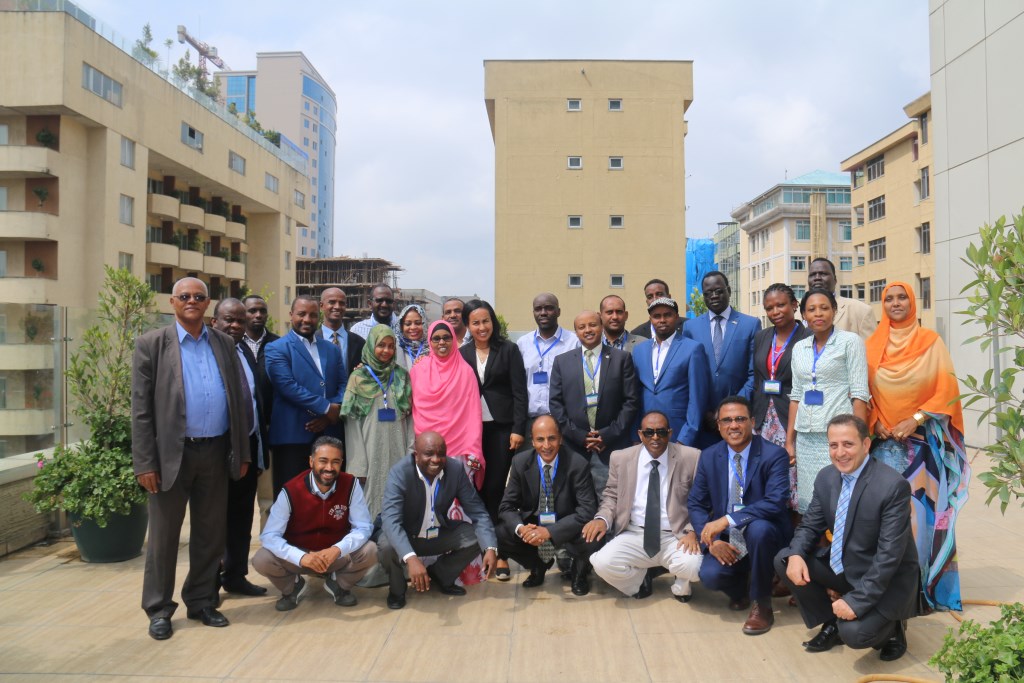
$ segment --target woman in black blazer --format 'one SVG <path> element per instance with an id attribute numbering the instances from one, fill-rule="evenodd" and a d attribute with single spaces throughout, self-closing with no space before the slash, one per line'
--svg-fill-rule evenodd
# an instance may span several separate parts
<path id="1" fill-rule="evenodd" d="M 790 361 L 793 347 L 797 341 L 812 333 L 795 318 L 798 302 L 794 292 L 787 284 L 775 283 L 766 288 L 763 297 L 763 306 L 772 326 L 760 330 L 755 336 L 754 359 L 754 389 L 752 399 L 754 429 L 762 437 L 781 447 L 785 447 L 786 431 L 788 425 L 792 376 Z M 790 466 L 790 508 L 796 511 L 796 467 Z"/>
<path id="2" fill-rule="evenodd" d="M 481 392 L 483 423 L 482 449 L 485 461 L 485 478 L 480 494 L 493 522 L 498 524 L 498 510 L 503 496 L 513 454 L 524 444 L 528 401 L 524 363 L 517 345 L 503 338 L 495 312 L 489 303 L 475 298 L 465 304 L 462 314 L 463 321 L 470 333 L 472 341 L 461 347 L 460 351 L 467 363 L 476 370 Z M 509 580 L 510 574 L 506 558 L 499 557 L 495 574 L 499 580 Z"/>

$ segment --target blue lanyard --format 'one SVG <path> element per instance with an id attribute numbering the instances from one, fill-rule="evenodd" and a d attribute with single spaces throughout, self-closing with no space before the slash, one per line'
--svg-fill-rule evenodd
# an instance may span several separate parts
<path id="1" fill-rule="evenodd" d="M 744 488 L 744 482 L 739 475 L 739 473 L 735 466 L 734 459 L 733 457 L 729 457 L 729 464 L 731 475 L 735 480 L 738 483 L 739 489 L 740 502 L 742 503 L 743 492 Z"/>
<path id="2" fill-rule="evenodd" d="M 812 387 L 816 387 L 816 366 L 819 359 L 823 354 L 832 336 L 834 335 L 835 329 L 833 328 L 826 342 L 822 347 L 820 352 L 818 351 L 816 339 L 812 337 L 812 344 L 813 360 L 811 377 L 812 375 Z"/>
<path id="3" fill-rule="evenodd" d="M 796 324 L 784 344 L 781 350 L 776 353 L 777 331 L 773 334 L 772 344 L 770 352 L 770 379 L 774 381 L 779 363 L 795 333 L 797 328 Z"/>
<path id="4" fill-rule="evenodd" d="M 384 407 L 388 408 L 387 396 L 394 376 L 394 371 L 393 367 L 389 379 L 386 389 L 383 385 L 381 381 L 374 372 L 368 365 L 365 367 L 380 388 L 383 394 L 383 399 Z"/>
<path id="5" fill-rule="evenodd" d="M 422 355 L 423 355 L 426 344 L 425 342 L 421 341 L 419 346 L 415 355 L 406 347 L 402 347 L 404 352 L 415 362 Z"/>
<path id="6" fill-rule="evenodd" d="M 543 471 L 544 462 L 541 457 L 537 454 L 537 461 L 541 476 L 541 485 L 546 497 L 549 496 L 548 489 L 544 480 Z M 558 463 L 558 459 L 556 455 L 552 469 L 551 479 L 553 488 L 553 481 L 557 475 Z"/>
<path id="7" fill-rule="evenodd" d="M 431 503 L 431 526 L 436 526 L 438 521 L 435 512 L 436 498 L 439 488 L 439 483 L 440 473 L 432 484 Z"/>
<path id="8" fill-rule="evenodd" d="M 599 373 L 602 360 L 602 355 L 598 350 L 597 355 L 597 360 L 593 374 L 587 366 L 585 351 L 584 352 L 582 360 L 584 370 L 595 386 L 595 391 L 597 382 L 596 378 Z"/>
<path id="9" fill-rule="evenodd" d="M 539 355 L 539 365 L 541 370 L 543 370 L 544 364 L 544 358 L 554 347 L 560 343 L 561 339 L 561 331 L 560 329 L 556 337 L 546 349 L 542 353 L 540 349 L 539 336 L 536 331 L 534 335 L 534 343 L 536 350 Z"/>

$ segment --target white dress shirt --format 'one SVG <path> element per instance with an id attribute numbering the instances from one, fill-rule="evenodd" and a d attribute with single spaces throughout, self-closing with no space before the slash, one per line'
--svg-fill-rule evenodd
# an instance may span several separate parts
<path id="1" fill-rule="evenodd" d="M 630 524 L 640 527 L 644 526 L 645 520 L 649 478 L 652 467 L 653 458 L 644 446 L 641 446 L 637 466 L 637 483 L 630 518 Z M 667 502 L 669 489 L 668 474 L 668 458 L 666 450 L 659 458 L 661 527 L 661 531 L 672 531 L 667 512 Z"/>
<path id="2" fill-rule="evenodd" d="M 580 343 L 578 337 L 574 333 L 559 327 L 554 337 L 546 340 L 540 337 L 538 331 L 520 337 L 517 341 L 525 366 L 528 395 L 528 413 L 530 417 L 550 414 L 549 397 L 550 377 L 554 359 L 556 356 L 579 347 Z M 533 377 L 536 372 L 547 372 L 548 382 L 541 384 L 534 384 Z"/>
<path id="3" fill-rule="evenodd" d="M 303 336 L 292 330 L 292 334 L 300 341 L 311 357 L 322 377 L 324 375 L 315 337 L 311 340 Z"/>
<path id="4" fill-rule="evenodd" d="M 669 350 L 677 334 L 673 333 L 669 338 L 664 341 L 659 341 L 656 335 L 652 337 L 653 346 L 652 351 L 652 367 L 654 380 L 657 381 L 661 372 L 664 368 L 665 360 Z"/>
<path id="5" fill-rule="evenodd" d="M 415 537 L 426 539 L 428 528 L 439 526 L 436 511 L 433 506 L 433 496 L 435 484 L 439 488 L 444 475 L 444 470 L 443 468 L 433 482 L 429 482 L 423 474 L 418 466 L 413 467 L 424 488 L 424 511 L 420 528 Z M 411 552 L 402 557 L 403 562 L 407 562 L 409 558 L 415 556 L 416 552 Z"/>

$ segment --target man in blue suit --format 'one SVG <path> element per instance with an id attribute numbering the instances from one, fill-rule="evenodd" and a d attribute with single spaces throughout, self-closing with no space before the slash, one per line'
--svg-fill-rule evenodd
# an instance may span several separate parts
<path id="1" fill-rule="evenodd" d="M 771 604 L 774 556 L 791 541 L 793 532 L 786 509 L 789 494 L 788 455 L 785 450 L 753 434 L 750 403 L 744 397 L 728 396 L 721 401 L 717 413 L 717 422 L 723 440 L 702 451 L 688 499 L 690 519 L 706 554 L 700 570 L 700 579 L 707 588 L 724 592 L 730 598 L 729 609 L 740 611 L 750 606 L 750 612 L 742 630 L 747 635 L 759 635 L 771 629 L 774 619 Z"/>
<path id="2" fill-rule="evenodd" d="M 703 297 L 708 310 L 707 314 L 686 321 L 683 330 L 683 336 L 701 343 L 707 355 L 711 371 L 712 389 L 702 431 L 698 439 L 698 447 L 704 448 L 721 440 L 718 427 L 715 423 L 714 409 L 724 397 L 735 395 L 750 399 L 753 393 L 754 371 L 753 367 L 754 339 L 761 326 L 758 319 L 738 312 L 730 306 L 731 289 L 727 277 L 719 271 L 710 271 L 702 280 Z"/>
<path id="3" fill-rule="evenodd" d="M 320 436 L 341 437 L 341 425 L 339 419 L 340 407 L 347 382 L 347 377 L 339 348 L 332 343 L 315 337 L 319 316 L 319 302 L 312 296 L 299 296 L 293 300 L 290 313 L 291 332 L 266 347 L 265 356 L 266 370 L 274 390 L 269 440 L 274 450 L 273 479 L 275 497 L 284 484 L 308 468 L 309 445 Z"/>
<path id="4" fill-rule="evenodd" d="M 697 442 L 711 386 L 708 361 L 703 346 L 690 339 L 685 339 L 677 329 L 679 317 L 677 301 L 667 297 L 660 297 L 651 301 L 647 310 L 656 336 L 635 346 L 632 352 L 637 378 L 641 386 L 641 416 L 656 410 L 667 416 L 673 433 L 680 444 L 693 447 Z"/>

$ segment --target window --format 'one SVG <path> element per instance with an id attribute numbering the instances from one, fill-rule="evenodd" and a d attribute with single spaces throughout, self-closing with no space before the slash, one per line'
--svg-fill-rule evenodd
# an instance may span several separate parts
<path id="1" fill-rule="evenodd" d="M 877 220 L 885 217 L 885 196 L 882 195 L 874 199 L 868 201 L 868 220 L 871 221 Z"/>
<path id="2" fill-rule="evenodd" d="M 318 149 L 318 145 L 316 141 L 313 141 L 312 144 L 312 148 L 314 151 Z"/>
<path id="3" fill-rule="evenodd" d="M 754 217 L 757 217 L 766 212 L 772 209 L 776 206 L 776 202 L 778 195 L 776 194 L 760 201 L 754 205 L 752 212 Z"/>
<path id="4" fill-rule="evenodd" d="M 922 278 L 918 274 L 918 289 L 920 296 L 921 306 L 922 310 L 931 310 L 931 304 L 932 295 L 931 290 L 931 278 Z"/>
<path id="5" fill-rule="evenodd" d="M 154 178 L 147 178 L 147 192 L 150 194 L 163 194 L 164 188 L 162 180 L 152 179 Z"/>
<path id="6" fill-rule="evenodd" d="M 930 188 L 929 167 L 923 167 L 920 171 L 920 179 L 916 184 L 918 192 L 919 200 L 929 199 L 930 195 Z"/>
<path id="7" fill-rule="evenodd" d="M 810 219 L 796 219 L 796 239 L 800 241 L 809 241 L 811 237 Z"/>
<path id="8" fill-rule="evenodd" d="M 181 142 L 201 152 L 203 149 L 203 134 L 184 122 L 182 122 L 181 131 Z"/>
<path id="9" fill-rule="evenodd" d="M 9 145 L 9 126 L 6 124 L 0 124 L 0 145 Z"/>
<path id="10" fill-rule="evenodd" d="M 852 223 L 848 220 L 840 220 L 838 223 L 840 234 L 840 241 L 852 241 Z"/>
<path id="11" fill-rule="evenodd" d="M 310 102 L 308 101 L 304 101 L 304 109 L 305 111 L 309 111 L 310 109 Z"/>
<path id="12" fill-rule="evenodd" d="M 864 302 L 865 296 L 865 285 L 862 283 L 855 284 L 856 290 L 857 299 Z"/>
<path id="13" fill-rule="evenodd" d="M 850 172 L 851 181 L 851 185 L 853 189 L 857 189 L 863 186 L 864 182 L 864 173 L 862 167 L 859 167 Z"/>
<path id="14" fill-rule="evenodd" d="M 853 270 L 853 256 L 841 256 L 839 260 L 840 260 L 840 271 L 844 271 L 848 272 Z"/>
<path id="15" fill-rule="evenodd" d="M 582 107 L 582 103 L 580 99 L 574 98 L 568 98 L 567 101 L 567 111 L 574 112 L 581 111 Z"/>
<path id="16" fill-rule="evenodd" d="M 163 243 L 163 228 L 160 226 L 147 225 L 146 241 L 150 243 Z"/>
<path id="17" fill-rule="evenodd" d="M 624 288 L 624 275 L 620 274 L 614 274 L 610 276 L 610 288 Z"/>
<path id="18" fill-rule="evenodd" d="M 279 187 L 279 179 L 275 176 L 269 173 L 265 173 L 265 188 L 277 194 Z"/>
<path id="19" fill-rule="evenodd" d="M 114 80 L 86 63 L 83 63 L 82 87 L 92 92 L 118 107 L 122 107 L 123 97 L 123 88 L 122 84 Z"/>
<path id="20" fill-rule="evenodd" d="M 926 222 L 916 229 L 918 241 L 918 251 L 923 254 L 931 254 L 930 223 Z"/>
<path id="21" fill-rule="evenodd" d="M 291 270 L 292 264 L 292 253 L 286 250 L 284 253 L 284 266 L 286 270 Z"/>
<path id="22" fill-rule="evenodd" d="M 609 170 L 621 170 L 623 167 L 623 158 L 620 156 L 610 156 L 608 159 L 608 166 Z"/>
<path id="23" fill-rule="evenodd" d="M 118 257 L 118 268 L 132 272 L 133 270 L 133 254 L 123 252 L 119 252 Z"/>
<path id="24" fill-rule="evenodd" d="M 151 290 L 157 293 L 162 293 L 162 274 L 149 274 L 148 279 Z"/>
<path id="25" fill-rule="evenodd" d="M 0 187 L 0 211 L 7 211 L 7 187 Z"/>
<path id="26" fill-rule="evenodd" d="M 291 290 L 291 286 L 284 286 L 284 302 L 286 305 L 290 305 L 292 300 Z"/>
<path id="27" fill-rule="evenodd" d="M 864 225 L 865 220 L 864 217 L 864 205 L 860 205 L 856 207 L 855 206 L 854 210 L 856 218 L 856 224 L 858 227 Z"/>
<path id="28" fill-rule="evenodd" d="M 869 259 L 872 262 L 883 260 L 886 258 L 886 237 L 868 241 Z"/>
<path id="29" fill-rule="evenodd" d="M 792 288 L 796 297 L 798 301 L 802 299 L 806 292 L 806 287 L 802 285 L 792 285 Z"/>
<path id="30" fill-rule="evenodd" d="M 622 100 L 618 98 L 609 98 L 608 103 L 608 111 L 622 111 Z"/>
<path id="31" fill-rule="evenodd" d="M 303 146 L 307 147 L 310 145 L 310 141 L 308 137 L 303 137 Z"/>
<path id="32" fill-rule="evenodd" d="M 297 206 L 301 208 L 305 208 L 305 195 L 301 192 L 295 189 L 294 194 L 294 202 Z"/>
<path id="33" fill-rule="evenodd" d="M 874 280 L 869 282 L 870 298 L 870 303 L 877 303 L 881 302 L 882 294 L 886 284 L 886 279 L 881 279 L 879 280 Z"/>
<path id="34" fill-rule="evenodd" d="M 567 160 L 567 165 L 569 169 L 582 169 L 582 157 L 578 156 L 569 156 Z"/>
<path id="35" fill-rule="evenodd" d="M 303 121 L 303 126 L 306 130 L 310 128 L 310 121 L 308 118 L 304 118 Z"/>
<path id="36" fill-rule="evenodd" d="M 805 271 L 807 267 L 807 256 L 791 256 L 790 269 L 793 271 Z"/>
<path id="37" fill-rule="evenodd" d="M 866 169 L 867 180 L 870 182 L 884 175 L 884 154 L 874 157 L 867 162 Z"/>
<path id="38" fill-rule="evenodd" d="M 285 235 L 292 235 L 292 219 L 287 217 L 285 219 Z"/>
<path id="39" fill-rule="evenodd" d="M 853 285 L 841 285 L 839 288 L 839 296 L 847 298 L 853 298 L 854 290 Z"/>
<path id="40" fill-rule="evenodd" d="M 245 158 L 232 151 L 229 151 L 229 168 L 234 171 L 242 175 L 245 175 L 246 162 Z"/>
<path id="41" fill-rule="evenodd" d="M 568 228 L 573 229 L 577 229 L 582 228 L 582 216 L 578 215 L 569 215 L 568 218 Z"/>
<path id="42" fill-rule="evenodd" d="M 928 144 L 928 124 L 929 116 L 928 112 L 925 112 L 919 117 L 920 137 L 921 144 Z"/>
<path id="43" fill-rule="evenodd" d="M 134 169 L 135 167 L 135 142 L 127 138 L 123 137 L 121 139 L 121 157 L 120 162 L 123 166 Z"/>
<path id="44" fill-rule="evenodd" d="M 318 107 L 314 105 L 313 110 L 313 114 L 315 115 L 319 115 L 319 109 Z"/>
<path id="45" fill-rule="evenodd" d="M 573 288 L 581 288 L 583 285 L 583 276 L 580 274 L 570 274 L 568 277 L 568 287 Z"/>
<path id="46" fill-rule="evenodd" d="M 309 236 L 308 233 L 308 229 L 304 227 L 301 230 L 301 237 L 306 238 Z"/>
<path id="47" fill-rule="evenodd" d="M 609 227 L 615 229 L 624 228 L 624 217 L 621 215 L 613 215 L 609 217 Z"/>
<path id="48" fill-rule="evenodd" d="M 307 247 L 303 246 L 301 248 L 301 254 L 302 256 L 306 256 L 307 254 Z"/>
<path id="49" fill-rule="evenodd" d="M 849 205 L 851 202 L 851 192 L 850 188 L 827 188 L 826 195 L 827 204 L 842 204 Z"/>
<path id="50" fill-rule="evenodd" d="M 133 224 L 134 202 L 133 198 L 122 194 L 120 195 L 119 212 L 119 219 L 120 223 L 131 226 Z"/>

